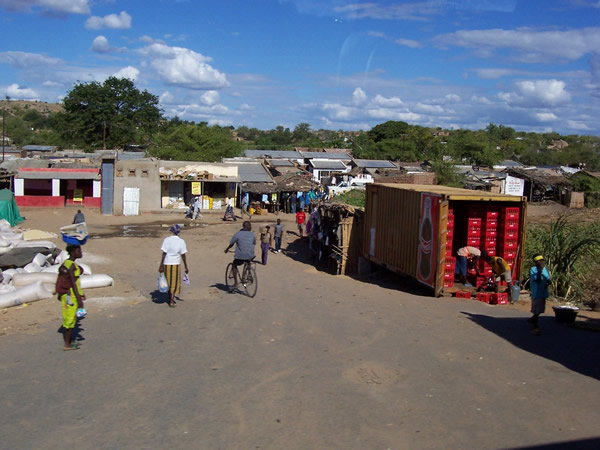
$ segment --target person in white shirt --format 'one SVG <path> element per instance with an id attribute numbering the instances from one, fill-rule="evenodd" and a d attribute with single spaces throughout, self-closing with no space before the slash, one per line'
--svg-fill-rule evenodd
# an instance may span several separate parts
<path id="1" fill-rule="evenodd" d="M 202 218 L 202 215 L 200 214 L 201 202 L 200 197 L 196 197 L 193 205 L 194 213 L 193 211 L 193 216 L 192 220 L 194 220 L 198 218 Z"/>
<path id="2" fill-rule="evenodd" d="M 175 301 L 175 296 L 180 294 L 181 285 L 180 262 L 183 260 L 186 275 L 189 272 L 186 257 L 187 249 L 185 241 L 178 236 L 182 228 L 178 224 L 171 226 L 170 231 L 173 235 L 164 239 L 161 247 L 162 253 L 162 257 L 159 269 L 159 273 L 165 273 L 169 287 L 169 307 L 173 308 L 176 306 Z"/>

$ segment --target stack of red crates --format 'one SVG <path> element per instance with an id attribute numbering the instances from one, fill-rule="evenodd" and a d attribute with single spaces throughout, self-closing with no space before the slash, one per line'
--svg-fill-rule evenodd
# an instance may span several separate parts
<path id="1" fill-rule="evenodd" d="M 507 262 L 512 270 L 516 260 L 518 243 L 519 229 L 519 207 L 508 207 L 504 209 L 500 222 L 499 234 L 501 239 L 501 248 L 500 246 L 501 255 Z"/>
<path id="2" fill-rule="evenodd" d="M 452 287 L 454 284 L 454 277 L 456 261 L 456 257 L 452 257 L 452 250 L 454 231 L 454 217 L 453 210 L 450 209 L 448 212 L 448 223 L 447 227 L 446 248 L 446 253 L 444 279 L 444 287 Z"/>
<path id="3" fill-rule="evenodd" d="M 498 227 L 500 211 L 498 207 L 487 207 L 484 214 L 484 221 L 485 233 L 482 239 L 480 250 L 484 250 L 491 256 L 496 256 L 498 243 Z M 482 274 L 487 278 L 492 274 L 491 266 L 481 260 L 480 265 Z"/>

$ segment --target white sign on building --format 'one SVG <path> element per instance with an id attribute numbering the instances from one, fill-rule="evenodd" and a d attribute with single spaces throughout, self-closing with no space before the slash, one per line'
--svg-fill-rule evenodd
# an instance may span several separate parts
<path id="1" fill-rule="evenodd" d="M 523 196 L 525 181 L 524 179 L 517 178 L 515 177 L 507 176 L 505 181 L 504 188 L 504 193 L 508 195 L 519 196 Z"/>

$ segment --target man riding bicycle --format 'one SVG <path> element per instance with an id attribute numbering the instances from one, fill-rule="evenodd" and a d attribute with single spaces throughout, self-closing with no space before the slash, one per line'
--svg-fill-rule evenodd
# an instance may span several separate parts
<path id="1" fill-rule="evenodd" d="M 247 262 L 252 261 L 255 257 L 255 252 L 256 238 L 254 234 L 251 230 L 251 221 L 244 221 L 242 229 L 234 234 L 229 245 L 225 250 L 225 254 L 235 245 L 236 245 L 233 263 L 235 270 L 233 271 L 236 289 L 239 288 L 238 272 L 237 267 Z"/>

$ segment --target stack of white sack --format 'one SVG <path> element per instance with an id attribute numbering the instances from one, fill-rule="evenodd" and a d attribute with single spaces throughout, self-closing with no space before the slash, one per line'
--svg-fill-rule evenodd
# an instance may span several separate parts
<path id="1" fill-rule="evenodd" d="M 56 294 L 55 287 L 58 271 L 63 262 L 68 259 L 68 253 L 63 250 L 55 259 L 51 255 L 37 254 L 30 263 L 21 268 L 11 269 L 6 270 L 1 273 L 2 277 L 0 284 L 0 309 L 19 305 L 23 303 L 49 298 Z M 11 249 L 21 247 L 45 247 L 51 249 L 57 247 L 50 241 L 22 241 L 22 232 L 13 233 L 7 220 L 0 220 L 0 254 L 8 253 Z M 92 274 L 92 270 L 86 263 L 76 263 L 84 270 L 80 280 L 82 289 L 112 286 L 114 282 L 113 278 L 104 274 Z"/>

